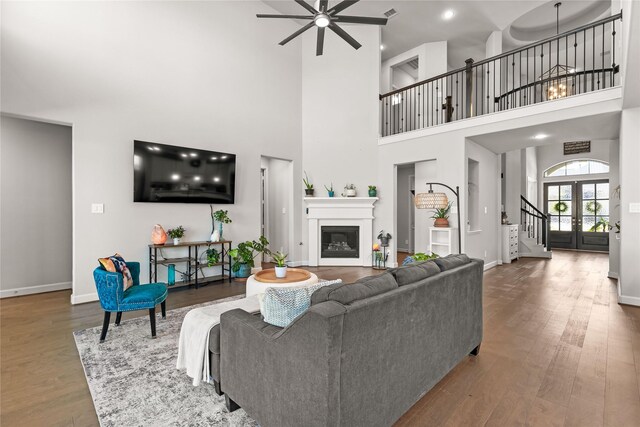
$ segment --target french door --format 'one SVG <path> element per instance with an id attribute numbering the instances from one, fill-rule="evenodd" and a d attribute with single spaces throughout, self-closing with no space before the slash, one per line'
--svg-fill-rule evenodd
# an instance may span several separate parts
<path id="1" fill-rule="evenodd" d="M 609 251 L 609 216 L 610 212 L 609 199 L 609 185 L 608 180 L 594 180 L 590 181 L 545 183 L 544 187 L 545 205 L 545 213 L 549 219 L 549 242 L 551 248 L 558 248 L 603 251 Z"/>

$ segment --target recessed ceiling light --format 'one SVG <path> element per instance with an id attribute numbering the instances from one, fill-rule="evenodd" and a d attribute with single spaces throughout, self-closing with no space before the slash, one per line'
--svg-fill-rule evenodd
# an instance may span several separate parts
<path id="1" fill-rule="evenodd" d="M 541 133 L 537 134 L 533 137 L 533 138 L 537 140 L 541 140 L 547 138 L 548 136 L 548 135 Z"/>
<path id="2" fill-rule="evenodd" d="M 450 10 L 446 10 L 442 15 L 442 18 L 446 20 L 449 20 L 453 18 L 455 14 L 455 13 L 453 10 L 449 9 Z"/>
<path id="3" fill-rule="evenodd" d="M 200 179 L 200 176 L 195 176 L 194 179 L 196 181 L 200 181 L 201 177 Z"/>
<path id="4" fill-rule="evenodd" d="M 175 181 L 175 180 L 179 180 L 180 179 L 180 175 L 178 174 L 172 174 L 171 177 L 171 179 Z"/>

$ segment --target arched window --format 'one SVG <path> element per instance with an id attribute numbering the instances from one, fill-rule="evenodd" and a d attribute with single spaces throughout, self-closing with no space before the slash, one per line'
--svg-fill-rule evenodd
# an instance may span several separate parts
<path id="1" fill-rule="evenodd" d="M 579 175 L 609 173 L 609 164 L 606 162 L 596 160 L 584 159 L 578 159 L 559 163 L 547 169 L 544 173 L 544 177 L 551 177 L 568 176 Z"/>

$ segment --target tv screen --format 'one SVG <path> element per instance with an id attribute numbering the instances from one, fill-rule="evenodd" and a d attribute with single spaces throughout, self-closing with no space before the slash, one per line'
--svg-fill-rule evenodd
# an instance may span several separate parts
<path id="1" fill-rule="evenodd" d="M 233 154 L 195 149 L 135 140 L 134 145 L 134 202 L 185 203 L 233 204 L 235 192 L 235 170 L 236 156 Z"/>

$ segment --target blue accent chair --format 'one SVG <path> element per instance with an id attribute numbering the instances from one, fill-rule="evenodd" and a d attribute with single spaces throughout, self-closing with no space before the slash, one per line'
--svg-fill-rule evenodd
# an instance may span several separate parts
<path id="1" fill-rule="evenodd" d="M 100 266 L 95 269 L 93 274 L 101 306 L 105 313 L 100 342 L 104 342 L 107 334 L 111 313 L 116 312 L 115 326 L 120 326 L 122 312 L 148 309 L 150 318 L 152 338 L 156 338 L 155 307 L 161 303 L 162 318 L 166 319 L 166 299 L 168 292 L 166 283 L 154 283 L 139 285 L 140 262 L 127 262 L 133 281 L 133 286 L 124 291 L 123 277 L 121 273 L 108 272 Z"/>

